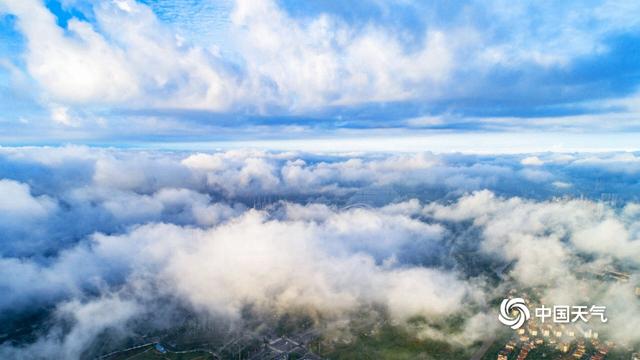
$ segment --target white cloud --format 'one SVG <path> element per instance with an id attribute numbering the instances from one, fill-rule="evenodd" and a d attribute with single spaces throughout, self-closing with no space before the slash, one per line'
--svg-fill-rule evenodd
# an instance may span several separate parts
<path id="1" fill-rule="evenodd" d="M 126 323 L 133 316 L 140 312 L 141 308 L 140 304 L 114 296 L 108 296 L 84 303 L 76 300 L 60 304 L 57 309 L 57 320 L 67 321 L 73 324 L 68 334 L 63 334 L 57 326 L 51 332 L 25 347 L 0 346 L 0 355 L 7 358 L 40 358 L 47 357 L 53 354 L 69 359 L 77 359 L 87 356 L 85 352 L 101 333 L 107 330 L 112 330 L 112 334 L 123 336 Z"/>
<path id="2" fill-rule="evenodd" d="M 74 120 L 70 116 L 68 108 L 63 106 L 53 106 L 51 109 L 51 116 L 53 120 L 57 123 L 67 126 L 72 126 L 76 125 Z"/>
<path id="3" fill-rule="evenodd" d="M 6 4 L 11 12 L 18 16 L 20 28 L 28 40 L 27 66 L 31 75 L 46 89 L 48 95 L 63 101 L 74 103 L 78 102 L 95 101 L 108 102 L 125 100 L 140 91 L 135 72 L 128 66 L 124 52 L 120 49 L 113 47 L 87 23 L 72 18 L 68 24 L 69 35 L 56 25 L 55 18 L 42 4 L 35 0 L 7 1 Z"/>
<path id="4" fill-rule="evenodd" d="M 452 205 L 428 204 L 424 210 L 438 219 L 459 221 L 470 220 L 482 231 L 482 250 L 514 265 L 507 273 L 525 287 L 540 286 L 544 291 L 542 300 L 551 303 L 579 303 L 588 298 L 615 308 L 611 313 L 617 316 L 617 324 L 608 324 L 600 330 L 623 341 L 633 341 L 635 337 L 623 331 L 628 327 L 621 324 L 628 318 L 635 318 L 640 312 L 637 301 L 633 299 L 633 284 L 606 283 L 595 279 L 594 275 L 610 268 L 615 263 L 636 266 L 640 245 L 637 240 L 638 230 L 635 224 L 637 214 L 631 209 L 618 212 L 601 204 L 583 200 L 565 200 L 536 202 L 517 198 L 499 198 L 486 190 L 463 197 Z M 614 293 L 620 295 L 620 300 L 613 297 Z"/>
<path id="5" fill-rule="evenodd" d="M 377 262 L 372 252 L 391 257 L 404 246 L 421 247 L 438 240 L 441 230 L 438 225 L 429 225 L 400 214 L 387 217 L 378 209 L 357 209 L 341 212 L 313 205 L 306 209 L 310 214 L 304 217 L 275 219 L 268 212 L 247 211 L 224 223 L 203 229 L 159 223 L 145 224 L 118 235 L 94 234 L 90 243 L 83 243 L 64 251 L 51 265 L 40 265 L 31 261 L 1 260 L 0 270 L 24 269 L 16 279 L 5 278 L 0 284 L 10 290 L 12 297 L 4 300 L 0 305 L 11 308 L 46 298 L 58 300 L 72 295 L 72 300 L 59 303 L 57 312 L 70 315 L 77 321 L 65 335 L 43 337 L 23 351 L 42 354 L 49 347 L 59 346 L 71 358 L 82 352 L 101 331 L 109 327 L 125 328 L 127 320 L 144 314 L 144 307 L 138 302 L 151 298 L 177 299 L 183 304 L 219 317 L 238 319 L 245 305 L 252 305 L 254 310 L 266 314 L 281 313 L 300 308 L 319 313 L 327 320 L 345 318 L 360 307 L 377 304 L 387 307 L 392 317 L 401 321 L 418 314 L 439 317 L 463 311 L 472 301 L 482 301 L 479 288 L 460 279 L 453 272 L 418 266 L 394 266 L 389 262 Z M 76 295 L 96 286 L 104 296 L 84 302 L 75 299 Z M 109 290 L 113 286 L 130 295 L 126 301 Z M 299 214 L 294 208 L 300 205 L 286 204 L 286 213 Z M 17 350 L 4 345 L 0 351 L 10 354 Z M 48 280 L 28 285 L 30 279 Z M 114 283 L 114 279 L 121 279 L 125 284 Z"/>
<path id="6" fill-rule="evenodd" d="M 572 187 L 572 184 L 570 183 L 565 182 L 561 181 L 555 181 L 551 184 L 555 187 L 561 189 L 567 189 Z"/>
<path id="7" fill-rule="evenodd" d="M 429 88 L 433 89 L 447 79 L 453 67 L 453 58 L 446 34 L 438 31 L 428 31 L 423 42 L 414 52 L 405 50 L 399 40 L 386 29 L 370 26 L 363 29 L 356 29 L 328 15 L 323 15 L 306 20 L 293 19 L 272 1 L 262 0 L 257 2 L 238 1 L 232 16 L 242 53 L 247 60 L 249 72 L 255 86 L 263 86 L 256 82 L 263 77 L 274 84 L 271 90 L 264 87 L 260 90 L 275 103 L 298 109 L 330 105 L 342 105 L 374 101 L 391 101 L 412 98 Z"/>
<path id="8" fill-rule="evenodd" d="M 553 179 L 553 175 L 548 171 L 526 168 L 519 172 L 523 178 L 533 182 L 546 182 Z"/>
<path id="9" fill-rule="evenodd" d="M 621 222 L 620 220 L 612 218 L 607 218 L 601 222 L 586 225 L 585 228 L 578 231 L 572 236 L 572 241 L 580 251 L 605 255 L 612 255 L 618 258 L 624 259 L 626 258 L 634 260 L 640 258 L 640 241 L 632 238 L 627 229 L 628 225 Z"/>
<path id="10" fill-rule="evenodd" d="M 45 195 L 34 197 L 31 193 L 29 185 L 6 179 L 0 179 L 0 211 L 6 218 L 17 218 L 23 221 L 27 221 L 31 218 L 39 218 L 47 215 L 56 208 L 56 204 L 52 199 Z"/>
<path id="11" fill-rule="evenodd" d="M 372 26 L 359 30 L 325 14 L 307 21 L 293 18 L 270 0 L 252 2 L 238 1 L 232 15 L 232 31 L 244 67 L 242 76 L 234 75 L 228 60 L 220 58 L 218 51 L 188 44 L 180 40 L 169 26 L 161 23 L 146 5 L 132 1 L 102 2 L 94 6 L 95 24 L 74 18 L 70 19 L 66 30 L 59 27 L 53 14 L 43 5 L 34 0 L 7 2 L 8 11 L 18 16 L 19 27 L 28 40 L 27 64 L 30 75 L 44 88 L 44 96 L 63 104 L 54 110 L 54 120 L 67 125 L 71 122 L 62 112 L 63 106 L 77 104 L 124 104 L 128 107 L 178 108 L 220 110 L 247 106 L 262 109 L 274 106 L 295 110 L 376 101 L 393 101 L 413 98 L 428 91 L 435 97 L 438 87 L 448 79 L 453 67 L 452 43 L 443 31 L 429 30 L 418 50 L 407 50 L 396 36 L 387 29 Z"/>
<path id="12" fill-rule="evenodd" d="M 634 174 L 640 172 L 640 158 L 633 153 L 629 152 L 621 152 L 602 155 L 594 155 L 583 158 L 577 159 L 573 162 L 573 165 L 579 167 L 589 167 L 605 169 L 611 172 L 619 173 Z"/>
<path id="13" fill-rule="evenodd" d="M 229 79 L 217 68 L 215 56 L 203 48 L 181 48 L 171 33 L 164 25 L 160 24 L 151 10 L 144 5 L 132 1 L 106 2 L 95 5 L 96 25 L 74 18 L 70 19 L 66 31 L 57 26 L 54 16 L 41 4 L 34 0 L 22 1 L 11 1 L 7 3 L 9 11 L 17 15 L 19 27 L 28 40 L 27 64 L 30 73 L 45 90 L 46 97 L 68 104 L 105 103 L 145 104 L 151 106 L 218 109 L 227 107 L 234 94 L 234 88 L 229 86 Z M 53 118 L 66 123 L 59 110 Z"/>
<path id="14" fill-rule="evenodd" d="M 521 164 L 525 165 L 534 166 L 540 166 L 544 164 L 544 160 L 543 162 L 539 157 L 535 156 L 529 156 L 531 157 L 526 157 L 521 160 Z"/>
<path id="15" fill-rule="evenodd" d="M 298 307 L 312 307 L 327 314 L 340 314 L 362 303 L 377 302 L 389 305 L 392 312 L 401 318 L 417 313 L 434 314 L 455 312 L 469 288 L 448 275 L 431 269 L 386 269 L 375 264 L 372 258 L 363 253 L 348 251 L 353 244 L 365 241 L 375 248 L 395 246 L 398 244 L 380 244 L 381 241 L 406 241 L 401 234 L 395 234 L 393 238 L 385 239 L 385 231 L 380 228 L 383 224 L 369 226 L 365 232 L 371 236 L 359 238 L 362 224 L 345 222 L 340 229 L 343 233 L 334 235 L 334 224 L 321 225 L 298 220 L 289 222 L 267 221 L 261 213 L 251 212 L 227 224 L 196 237 L 193 243 L 182 250 L 174 251 L 163 275 L 170 278 L 169 283 L 177 287 L 173 290 L 197 306 L 215 312 L 235 315 L 247 300 L 260 308 L 281 310 Z M 413 287 L 412 296 L 402 294 L 411 283 Z M 384 295 L 375 289 L 386 288 Z"/>
<path id="16" fill-rule="evenodd" d="M 560 202 L 533 202 L 518 198 L 502 199 L 487 191 L 481 191 L 463 197 L 450 207 L 431 203 L 425 207 L 425 211 L 439 219 L 449 219 L 458 221 L 473 220 L 475 225 L 482 227 L 486 238 L 485 247 L 488 251 L 508 252 L 512 258 L 522 260 L 533 259 L 543 265 L 549 258 L 551 264 L 558 265 L 564 262 L 550 256 L 568 256 L 569 244 L 560 240 L 570 235 L 574 245 L 580 250 L 588 249 L 602 255 L 618 249 L 615 255 L 622 256 L 624 252 L 632 249 L 636 245 L 625 240 L 625 226 L 609 217 L 615 215 L 609 212 L 603 215 L 598 205 L 588 201 L 574 200 L 567 200 Z M 557 248 L 544 256 L 530 256 L 531 252 L 550 248 Z M 594 251 L 594 244 L 590 239 L 603 246 Z M 590 226 L 595 226 L 603 231 L 597 232 Z M 593 235 L 585 239 L 584 235 L 589 233 Z M 540 279 L 549 279 L 541 275 Z M 610 250 L 604 251 L 608 245 Z"/>

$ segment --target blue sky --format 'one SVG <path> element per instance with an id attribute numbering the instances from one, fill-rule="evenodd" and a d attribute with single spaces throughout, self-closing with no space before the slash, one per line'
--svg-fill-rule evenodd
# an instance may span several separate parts
<path id="1" fill-rule="evenodd" d="M 5 144 L 106 143 L 113 144 L 191 142 L 262 141 L 391 136 L 465 136 L 470 139 L 498 134 L 564 134 L 579 146 L 613 147 L 621 136 L 640 131 L 640 3 L 633 1 L 544 2 L 473 1 L 457 2 L 404 0 L 395 2 L 365 1 L 161 1 L 0 0 L 0 141 Z"/>

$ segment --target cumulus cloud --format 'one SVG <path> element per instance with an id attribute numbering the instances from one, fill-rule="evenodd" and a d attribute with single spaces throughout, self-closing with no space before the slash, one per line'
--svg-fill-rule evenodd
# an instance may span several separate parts
<path id="1" fill-rule="evenodd" d="M 70 19 L 65 30 L 58 26 L 54 15 L 39 1 L 6 1 L 8 11 L 18 16 L 20 28 L 28 40 L 27 64 L 29 72 L 46 91 L 47 96 L 67 104 L 88 103 L 122 103 L 126 101 L 142 104 L 153 104 L 153 99 L 148 95 L 166 93 L 164 99 L 181 99 L 172 105 L 179 107 L 204 107 L 214 109 L 225 106 L 231 93 L 221 91 L 230 80 L 215 64 L 215 55 L 202 48 L 183 48 L 172 34 L 160 23 L 149 8 L 133 1 L 101 3 L 94 8 L 97 23 L 93 24 L 76 18 Z M 66 124 L 70 123 L 62 107 L 57 107 L 53 114 L 54 120 Z"/>
<path id="2" fill-rule="evenodd" d="M 28 40 L 27 65 L 29 72 L 45 90 L 46 97 L 68 104 L 136 104 L 140 106 L 218 110 L 247 105 L 246 98 L 263 108 L 269 106 L 303 109 L 358 103 L 365 101 L 392 101 L 415 97 L 418 89 L 430 88 L 447 79 L 453 65 L 450 44 L 443 32 L 429 31 L 418 51 L 408 51 L 399 40 L 385 29 L 373 26 L 362 31 L 325 15 L 308 22 L 292 18 L 272 1 L 238 2 L 231 16 L 235 36 L 246 67 L 241 77 L 232 70 L 232 66 L 215 49 L 184 43 L 167 25 L 160 22 L 149 6 L 133 1 L 102 2 L 93 7 L 95 23 L 75 18 L 70 19 L 65 29 L 57 25 L 55 16 L 40 2 L 30 1 L 7 1 L 7 11 L 17 16 L 20 29 Z M 55 106 L 52 112 L 53 120 L 65 125 L 73 124 L 64 106 Z"/>
<path id="3" fill-rule="evenodd" d="M 280 99 L 290 99 L 291 104 L 283 104 L 294 109 L 330 105 L 342 105 L 372 101 L 396 101 L 415 97 L 417 92 L 422 92 L 427 87 L 434 87 L 448 78 L 454 64 L 451 48 L 452 43 L 445 33 L 436 30 L 427 32 L 417 50 L 407 51 L 399 40 L 385 29 L 372 25 L 362 30 L 354 28 L 337 19 L 324 15 L 308 20 L 293 19 L 273 1 L 238 1 L 232 16 L 232 24 L 237 27 L 243 54 L 249 59 L 248 70 L 256 80 L 265 77 L 274 83 L 273 92 L 264 95 L 272 97 L 275 103 Z"/>
<path id="4" fill-rule="evenodd" d="M 137 287 L 140 282 L 159 289 L 154 293 L 158 298 L 176 299 L 193 308 L 223 318 L 239 319 L 244 307 L 249 305 L 260 313 L 285 313 L 294 309 L 313 309 L 327 319 L 340 319 L 361 306 L 384 305 L 395 319 L 405 320 L 418 314 L 430 317 L 441 317 L 459 312 L 464 306 L 480 300 L 481 289 L 460 279 L 456 274 L 434 268 L 393 266 L 393 262 L 384 261 L 411 249 L 423 249 L 438 241 L 441 229 L 401 215 L 382 221 L 382 215 L 376 210 L 353 209 L 343 213 L 323 208 L 324 215 L 313 216 L 314 220 L 281 218 L 271 220 L 267 212 L 248 211 L 219 225 L 204 229 L 157 223 L 141 226 L 119 235 L 95 234 L 89 243 L 84 243 L 63 252 L 52 265 L 42 265 L 29 261 L 3 260 L 3 268 L 8 271 L 22 270 L 18 279 L 5 278 L 3 285 L 13 296 L 2 301 L 3 308 L 15 310 L 27 304 L 34 306 L 44 297 L 50 301 L 68 299 L 95 288 L 108 296 L 82 303 L 77 300 L 63 301 L 57 305 L 58 313 L 71 313 L 74 322 L 70 332 L 61 334 L 51 333 L 22 350 L 22 354 L 41 354 L 49 347 L 59 346 L 72 359 L 85 351 L 98 334 L 106 329 L 124 327 L 128 319 L 145 314 L 135 302 L 113 298 L 112 291 L 126 286 L 137 300 L 149 297 L 145 286 Z M 19 350 L 5 346 L 0 350 L 8 355 Z M 26 285 L 35 279 L 40 286 Z M 288 208 L 284 214 L 297 211 Z"/>
<path id="5" fill-rule="evenodd" d="M 509 198 L 500 198 L 487 191 L 481 191 L 462 197 L 453 205 L 428 204 L 424 211 L 438 219 L 460 221 L 472 221 L 482 232 L 482 250 L 514 265 L 507 273 L 523 286 L 537 286 L 544 289 L 542 300 L 552 303 L 580 303 L 590 298 L 611 305 L 611 317 L 615 314 L 619 317 L 600 329 L 620 340 L 633 342 L 639 340 L 627 332 L 626 319 L 635 319 L 640 313 L 640 305 L 634 295 L 634 283 L 602 283 L 596 276 L 621 265 L 630 274 L 635 274 L 638 265 L 637 214 L 614 209 L 587 200 L 567 200 L 535 202 L 515 197 Z"/>
<path id="6" fill-rule="evenodd" d="M 633 174 L 640 172 L 640 158 L 636 154 L 629 152 L 624 153 L 617 153 L 602 157 L 603 156 L 590 156 L 573 161 L 574 166 L 586 168 L 606 169 L 607 171 L 616 173 Z"/>
<path id="7" fill-rule="evenodd" d="M 56 208 L 55 202 L 45 195 L 33 197 L 31 193 L 29 185 L 3 178 L 0 182 L 0 209 L 5 217 L 16 217 L 23 221 L 29 218 L 39 218 L 45 216 Z"/>
<path id="8" fill-rule="evenodd" d="M 608 3 L 601 6 L 607 12 L 583 10 L 584 18 L 599 26 L 590 29 L 562 9 L 558 12 L 566 24 L 566 31 L 556 31 L 554 26 L 546 26 L 543 36 L 531 34 L 528 27 L 520 25 L 521 14 L 530 11 L 529 6 L 519 6 L 506 12 L 499 2 L 487 3 L 484 9 L 470 3 L 467 10 L 490 18 L 497 24 L 489 30 L 474 22 L 462 27 L 453 17 L 448 24 L 440 20 L 402 32 L 383 22 L 369 21 L 365 25 L 349 23 L 339 16 L 326 12 L 297 17 L 280 4 L 270 0 L 254 2 L 236 1 L 228 15 L 223 34 L 233 40 L 234 46 L 222 52 L 214 43 L 224 43 L 223 39 L 210 39 L 207 43 L 191 42 L 180 35 L 175 27 L 160 20 L 150 6 L 131 0 L 90 4 L 92 18 L 73 17 L 60 26 L 54 14 L 39 1 L 7 1 L 3 10 L 17 16 L 19 29 L 27 41 L 26 61 L 28 72 L 44 89 L 44 98 L 68 104 L 125 104 L 129 107 L 208 109 L 217 111 L 256 106 L 261 112 L 281 107 L 293 112 L 330 106 L 420 99 L 425 100 L 443 98 L 444 85 L 450 85 L 455 76 L 476 72 L 481 77 L 495 65 L 511 67 L 524 63 L 545 67 L 569 64 L 574 57 L 605 52 L 600 45 L 605 33 L 637 27 L 637 23 L 630 20 Z M 415 4 L 415 12 L 438 13 L 440 9 Z M 498 37 L 503 27 L 516 31 L 518 35 Z M 545 11 L 536 9 L 545 25 L 552 17 Z M 52 118 L 66 125 L 58 105 Z M 577 33 L 583 36 L 584 42 L 565 41 L 570 35 L 574 40 Z M 459 95 L 465 91 L 449 86 L 448 93 Z M 520 36 L 530 40 L 524 47 Z M 66 7 L 75 8 L 70 2 Z"/>
<path id="9" fill-rule="evenodd" d="M 521 164 L 525 165 L 538 166 L 542 165 L 545 163 L 536 156 L 531 156 L 529 157 L 524 158 L 521 160 Z"/>
<path id="10" fill-rule="evenodd" d="M 4 346 L 0 347 L 0 355 L 9 358 L 24 358 L 39 359 L 56 358 L 79 359 L 87 356 L 87 348 L 96 341 L 97 337 L 106 330 L 112 330 L 112 333 L 122 335 L 126 333 L 126 324 L 135 314 L 140 312 L 140 305 L 134 301 L 123 299 L 117 296 L 108 296 L 88 302 L 82 302 L 75 300 L 60 304 L 55 315 L 56 319 L 60 321 L 66 321 L 72 324 L 71 330 L 68 334 L 64 334 L 61 328 L 57 327 L 27 347 L 20 348 Z"/>
<path id="11" fill-rule="evenodd" d="M 0 254 L 29 251 L 34 247 L 38 247 L 38 245 L 33 245 L 30 240 L 35 237 L 41 240 L 37 242 L 45 242 L 44 238 L 47 234 L 46 230 L 42 225 L 46 223 L 50 217 L 54 216 L 58 209 L 58 205 L 55 200 L 46 195 L 33 196 L 31 187 L 27 184 L 9 179 L 0 179 L 0 221 L 0 240 L 2 240 L 0 247 Z"/>
<path id="12" fill-rule="evenodd" d="M 299 220 L 289 222 L 265 221 L 263 214 L 252 212 L 213 231 L 186 251 L 178 253 L 167 268 L 167 275 L 177 287 L 176 292 L 185 296 L 196 305 L 216 311 L 238 313 L 243 301 L 249 301 L 260 307 L 281 309 L 311 306 L 326 314 L 340 313 L 353 308 L 360 303 L 373 301 L 388 305 L 393 315 L 405 318 L 415 313 L 430 314 L 447 314 L 457 310 L 470 288 L 450 275 L 431 269 L 393 269 L 377 263 L 366 248 L 373 248 L 391 257 L 402 246 L 417 246 L 408 242 L 420 240 L 428 245 L 433 235 L 421 232 L 427 225 L 415 223 L 416 229 L 410 228 L 411 224 L 398 224 L 396 229 L 383 230 L 388 225 L 375 221 L 363 230 L 361 224 L 344 219 L 342 224 L 308 222 Z M 413 286 L 413 297 L 403 293 Z M 375 217 L 375 211 L 362 216 Z M 383 294 L 379 292 L 380 287 L 388 290 Z M 350 215 L 334 214 L 338 218 Z M 196 288 L 204 291 L 193 292 Z"/>
<path id="13" fill-rule="evenodd" d="M 124 52 L 120 49 L 111 47 L 105 39 L 93 30 L 89 24 L 72 18 L 67 27 L 74 37 L 66 36 L 61 28 L 57 26 L 55 17 L 38 1 L 6 1 L 7 9 L 19 17 L 21 29 L 29 40 L 28 67 L 30 72 L 53 97 L 72 102 L 93 100 L 99 98 L 108 101 L 115 101 L 125 99 L 139 90 L 135 80 L 136 75 L 127 65 Z"/>

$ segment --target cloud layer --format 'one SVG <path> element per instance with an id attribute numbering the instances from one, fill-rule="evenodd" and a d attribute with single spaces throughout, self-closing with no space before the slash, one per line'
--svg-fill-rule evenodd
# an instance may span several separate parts
<path id="1" fill-rule="evenodd" d="M 302 310 L 312 314 L 319 329 L 344 320 L 363 307 L 381 306 L 398 324 L 418 315 L 429 320 L 417 336 L 447 340 L 461 346 L 488 335 L 497 325 L 489 302 L 505 295 L 509 287 L 539 286 L 547 303 L 579 303 L 589 301 L 608 305 L 609 323 L 600 331 L 617 341 L 632 343 L 638 340 L 633 331 L 640 307 L 633 294 L 638 269 L 639 206 L 631 196 L 636 186 L 635 154 L 542 154 L 503 156 L 438 155 L 426 153 L 401 155 L 362 155 L 281 153 L 245 150 L 211 153 L 148 152 L 69 147 L 63 148 L 1 148 L 1 189 L 15 200 L 3 203 L 0 285 L 6 295 L 0 301 L 0 311 L 9 339 L 0 346 L 0 353 L 10 357 L 44 357 L 53 347 L 67 358 L 99 354 L 150 328 L 166 331 L 172 324 L 145 321 L 156 310 L 171 315 L 186 311 L 223 322 L 243 323 L 247 309 L 260 318 Z M 41 310 L 47 315 L 31 341 L 14 337 L 20 318 Z M 609 269 L 630 272 L 633 282 L 607 283 L 588 276 Z M 453 333 L 443 333 L 436 324 L 446 318 L 463 315 L 464 327 Z M 588 192 L 603 179 L 619 178 L 620 188 L 610 187 L 606 193 Z M 511 264 L 500 284 L 490 285 L 495 270 Z M 111 345 L 96 344 L 107 335 Z"/>

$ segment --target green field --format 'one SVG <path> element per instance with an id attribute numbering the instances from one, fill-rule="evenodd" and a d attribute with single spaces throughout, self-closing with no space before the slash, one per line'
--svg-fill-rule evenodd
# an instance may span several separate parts
<path id="1" fill-rule="evenodd" d="M 399 327 L 384 325 L 377 334 L 373 335 L 360 334 L 352 341 L 348 344 L 339 344 L 335 345 L 331 348 L 321 352 L 321 356 L 333 359 L 380 359 L 399 360 L 422 359 L 468 359 L 472 353 L 467 349 L 455 347 L 448 343 L 443 341 L 427 340 L 421 340 Z"/>

